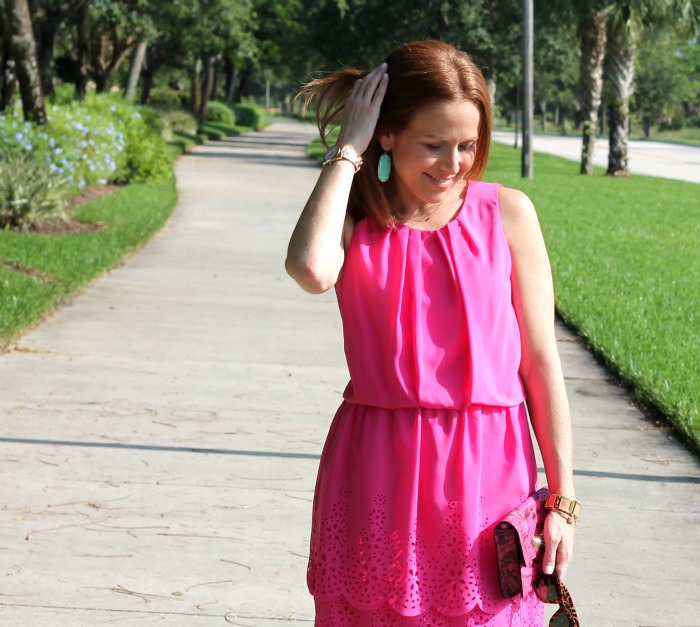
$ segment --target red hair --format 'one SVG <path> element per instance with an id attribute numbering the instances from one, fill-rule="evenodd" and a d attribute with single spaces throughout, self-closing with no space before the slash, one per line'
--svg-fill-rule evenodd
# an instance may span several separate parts
<path id="1" fill-rule="evenodd" d="M 479 180 L 486 168 L 491 143 L 492 118 L 489 93 L 484 77 L 469 55 L 444 42 L 427 40 L 401 45 L 386 58 L 389 81 L 386 95 L 383 101 L 373 140 L 364 154 L 364 166 L 354 177 L 347 209 L 356 220 L 369 216 L 390 227 L 394 223 L 391 204 L 391 181 L 385 185 L 378 181 L 376 171 L 379 157 L 383 152 L 377 138 L 389 132 L 394 133 L 403 131 L 410 123 L 412 118 L 421 107 L 436 102 L 466 101 L 475 105 L 480 115 L 478 137 L 473 165 L 468 174 L 470 180 Z M 325 146 L 330 127 L 339 125 L 343 116 L 345 104 L 357 79 L 365 76 L 370 72 L 350 69 L 337 72 L 326 77 L 314 80 L 305 85 L 300 92 L 305 111 L 314 96 L 318 98 L 316 112 L 317 123 Z"/>

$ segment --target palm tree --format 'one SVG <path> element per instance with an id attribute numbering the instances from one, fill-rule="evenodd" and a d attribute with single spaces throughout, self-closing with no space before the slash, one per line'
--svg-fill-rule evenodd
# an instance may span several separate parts
<path id="1" fill-rule="evenodd" d="M 628 176 L 627 146 L 629 123 L 629 101 L 632 91 L 637 45 L 643 30 L 657 28 L 661 23 L 677 22 L 697 34 L 700 30 L 700 2 L 696 0 L 621 0 L 610 4 L 608 24 L 608 72 L 611 96 L 608 109 L 609 115 L 609 150 L 607 174 L 614 176 Z"/>
<path id="2" fill-rule="evenodd" d="M 607 34 L 606 27 L 606 11 L 597 7 L 588 7 L 594 11 L 581 14 L 579 24 L 579 31 L 581 54 L 580 64 L 581 84 L 581 103 L 583 120 L 582 125 L 582 147 L 580 173 L 586 175 L 591 175 L 593 171 L 593 156 L 596 138 L 598 131 L 598 113 L 601 103 L 603 80 L 603 64 L 605 55 Z"/>
<path id="3" fill-rule="evenodd" d="M 603 64 L 606 46 L 606 12 L 611 0 L 551 0 L 539 2 L 536 14 L 547 16 L 551 19 L 562 20 L 576 24 L 581 54 L 580 64 L 582 130 L 582 146 L 580 174 L 592 175 L 594 146 L 598 130 L 598 112 L 600 107 L 603 83 Z"/>

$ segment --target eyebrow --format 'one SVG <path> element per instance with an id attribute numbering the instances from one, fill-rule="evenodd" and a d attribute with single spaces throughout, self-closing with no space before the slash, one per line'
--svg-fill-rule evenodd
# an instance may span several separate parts
<path id="1" fill-rule="evenodd" d="M 445 139 L 444 137 L 437 135 L 430 134 L 426 134 L 419 137 L 422 139 L 428 139 L 444 141 Z M 468 139 L 464 141 L 458 143 L 470 143 L 475 142 L 479 139 L 477 135 L 476 137 Z"/>

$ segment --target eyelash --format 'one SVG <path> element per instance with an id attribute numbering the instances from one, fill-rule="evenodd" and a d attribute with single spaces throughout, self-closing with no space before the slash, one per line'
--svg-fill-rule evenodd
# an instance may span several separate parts
<path id="1" fill-rule="evenodd" d="M 462 145 L 459 146 L 460 150 L 467 152 L 474 149 L 476 145 L 476 142 L 471 142 L 473 143 Z M 438 150 L 442 147 L 438 145 L 433 145 L 427 144 L 426 146 L 429 150 L 436 151 Z"/>

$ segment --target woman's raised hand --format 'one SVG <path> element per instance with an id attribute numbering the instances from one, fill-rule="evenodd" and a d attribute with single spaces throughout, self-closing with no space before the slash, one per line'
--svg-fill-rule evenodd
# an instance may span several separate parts
<path id="1" fill-rule="evenodd" d="M 383 63 L 360 79 L 356 80 L 351 93 L 346 103 L 338 143 L 352 148 L 360 155 L 366 151 L 373 137 L 381 106 L 388 85 L 387 64 Z"/>

